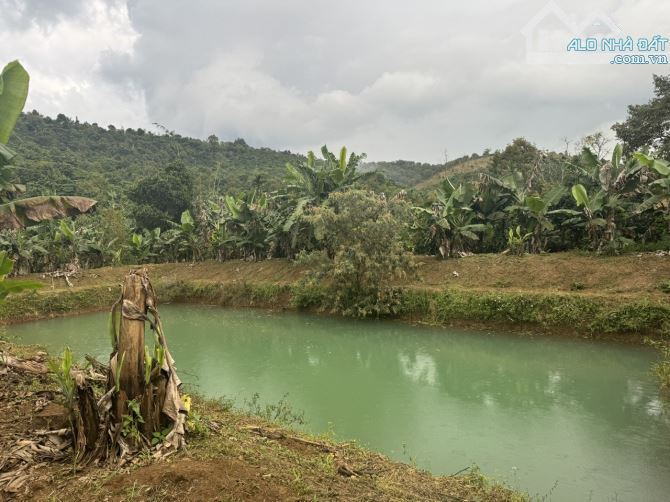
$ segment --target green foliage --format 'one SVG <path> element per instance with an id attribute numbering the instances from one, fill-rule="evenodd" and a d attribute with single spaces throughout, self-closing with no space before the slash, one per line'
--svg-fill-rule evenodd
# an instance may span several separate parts
<path id="1" fill-rule="evenodd" d="M 356 190 L 332 193 L 324 206 L 314 208 L 307 218 L 314 225 L 316 237 L 322 244 L 329 258 L 309 280 L 314 281 L 326 280 L 331 287 L 332 299 L 332 310 L 348 315 L 363 317 L 371 315 L 383 315 L 395 311 L 396 295 L 392 285 L 393 281 L 404 278 L 414 267 L 412 257 L 403 240 L 406 230 L 403 218 L 407 218 L 410 206 L 398 200 L 389 201 L 383 196 Z"/>
<path id="2" fill-rule="evenodd" d="M 594 334 L 611 333 L 658 334 L 670 331 L 670 307 L 662 303 L 639 302 L 610 307 L 595 299 L 579 295 L 536 294 L 505 292 L 489 292 L 448 290 L 438 293 L 430 293 L 407 290 L 402 292 L 399 313 L 406 315 L 420 315 L 429 322 L 436 324 L 449 324 L 450 322 L 467 320 L 506 323 L 537 325 L 548 327 L 554 326 L 575 329 L 581 332 Z M 416 294 L 421 297 L 419 301 L 415 298 Z"/>
<path id="3" fill-rule="evenodd" d="M 154 446 L 164 443 L 171 429 L 170 428 L 166 428 L 160 431 L 155 431 L 152 435 L 151 441 L 151 445 Z"/>
<path id="4" fill-rule="evenodd" d="M 0 77 L 0 201 L 5 203 L 0 204 L 0 229 L 18 229 L 44 221 L 73 215 L 88 211 L 96 204 L 95 200 L 79 197 L 48 196 L 40 197 L 35 197 L 19 200 L 12 200 L 15 194 L 25 192 L 25 186 L 18 183 L 15 177 L 13 168 L 7 165 L 14 159 L 15 154 L 7 145 L 17 120 L 24 106 L 28 93 L 29 75 L 18 61 L 14 61 L 5 66 Z"/>
<path id="5" fill-rule="evenodd" d="M 530 233 L 522 233 L 520 225 L 515 228 L 516 229 L 508 228 L 507 243 L 508 248 L 512 254 L 518 256 L 522 256 L 525 252 L 525 246 L 527 241 L 532 234 Z"/>
<path id="6" fill-rule="evenodd" d="M 28 178 L 42 194 L 64 186 L 69 191 L 90 188 L 104 200 L 97 214 L 55 224 L 48 220 L 26 230 L 20 227 L 47 219 L 88 211 L 94 202 L 67 196 L 8 202 L 0 207 L 0 225 L 15 230 L 0 233 L 0 246 L 17 264 L 17 273 L 55 271 L 78 261 L 85 269 L 108 265 L 207 260 L 289 258 L 311 254 L 339 264 L 328 280 L 334 283 L 355 279 L 343 297 L 332 296 L 335 310 L 364 315 L 393 311 L 394 295 L 388 279 L 372 278 L 387 265 L 371 266 L 381 255 L 355 246 L 340 254 L 334 239 L 325 235 L 324 215 L 348 212 L 355 219 L 359 208 L 348 210 L 336 201 L 339 193 L 376 190 L 367 196 L 393 206 L 393 243 L 379 240 L 392 253 L 396 246 L 405 251 L 451 258 L 482 252 L 540 253 L 580 248 L 610 255 L 632 249 L 643 249 L 670 240 L 670 169 L 666 161 L 645 151 L 632 154 L 626 145 L 615 145 L 611 159 L 602 159 L 606 140 L 597 133 L 584 138 L 581 155 L 543 151 L 522 137 L 491 155 L 467 157 L 468 173 L 457 172 L 466 157 L 437 166 L 382 162 L 376 167 L 400 180 L 400 167 L 407 167 L 406 183 L 427 175 L 442 176 L 436 169 L 454 168 L 433 192 L 401 191 L 372 166 L 363 164 L 364 155 L 321 148 L 320 157 L 309 151 L 305 157 L 249 147 L 242 139 L 228 144 L 211 135 L 206 142 L 181 137 L 163 128 L 163 134 L 98 127 L 59 116 L 54 120 L 30 113 L 16 122 L 24 140 L 17 146 L 25 163 L 17 173 Z M 13 172 L 0 169 L 0 196 L 11 197 L 22 189 Z M 363 218 L 378 218 L 377 212 L 360 207 Z M 389 225 L 383 220 L 360 224 L 360 228 Z M 9 163 L 14 154 L 0 148 L 0 157 Z M 251 158 L 262 168 L 254 169 L 246 162 Z M 286 164 L 283 183 L 280 164 Z M 368 288 L 364 283 L 386 285 Z M 364 302 L 356 308 L 355 296 Z M 239 174 L 239 183 L 229 181 Z"/>
<path id="7" fill-rule="evenodd" d="M 624 122 L 615 124 L 612 128 L 616 133 L 618 138 L 624 143 L 625 148 L 628 153 L 638 149 L 649 148 L 654 148 L 662 158 L 670 158 L 670 138 L 667 133 L 667 125 L 670 120 L 670 76 L 654 75 L 654 96 L 648 103 L 639 105 L 629 105 L 628 110 L 628 117 Z"/>
<path id="8" fill-rule="evenodd" d="M 123 415 L 122 420 L 121 433 L 123 437 L 130 439 L 136 442 L 140 442 L 142 436 L 138 427 L 145 422 L 141 414 L 140 405 L 136 400 L 132 399 L 127 402 L 127 407 L 128 413 Z"/>
<path id="9" fill-rule="evenodd" d="M 186 428 L 189 433 L 194 435 L 203 437 L 208 435 L 209 429 L 206 424 L 204 419 L 198 411 L 191 409 L 188 414 L 186 421 Z"/>
<path id="10" fill-rule="evenodd" d="M 35 281 L 6 280 L 7 275 L 11 273 L 14 267 L 14 262 L 8 258 L 5 251 L 0 251 L 0 300 L 5 299 L 10 294 L 17 293 L 26 290 L 34 290 L 42 287 L 43 285 Z"/>
<path id="11" fill-rule="evenodd" d="M 493 156 L 490 170 L 491 176 L 501 177 L 514 172 L 519 172 L 527 178 L 537 166 L 542 156 L 542 152 L 531 143 L 524 138 L 517 138 L 501 152 L 496 152 Z"/>
<path id="12" fill-rule="evenodd" d="M 48 366 L 52 376 L 58 385 L 62 394 L 63 394 L 66 406 L 70 410 L 72 410 L 75 397 L 75 383 L 71 373 L 73 366 L 73 357 L 70 348 L 66 346 L 63 351 L 63 356 L 59 359 L 50 359 L 48 362 Z"/>
<path id="13" fill-rule="evenodd" d="M 383 175 L 388 179 L 401 186 L 408 187 L 412 187 L 424 180 L 429 178 L 449 166 L 466 159 L 470 157 L 462 157 L 445 165 L 443 164 L 432 164 L 401 160 L 390 162 L 377 162 L 365 163 L 361 165 L 360 169 L 361 173 L 377 172 Z"/>
<path id="14" fill-rule="evenodd" d="M 580 291 L 585 289 L 585 286 L 583 282 L 578 281 L 574 281 L 571 283 L 570 290 L 573 291 Z"/>
<path id="15" fill-rule="evenodd" d="M 14 128 L 16 122 L 22 110 L 28 95 L 29 79 L 29 75 L 18 61 L 12 61 L 5 66 L 0 76 L 0 143 L 7 144 Z"/>
<path id="16" fill-rule="evenodd" d="M 61 114 L 56 118 L 45 117 L 33 111 L 21 116 L 16 125 L 16 134 L 22 140 L 9 143 L 20 158 L 17 167 L 18 176 L 27 184 L 29 195 L 53 194 L 56 190 L 65 195 L 79 194 L 94 198 L 105 205 L 115 201 L 124 203 L 127 195 L 143 178 L 155 178 L 165 171 L 165 167 L 176 162 L 183 163 L 193 180 L 193 191 L 204 199 L 226 192 L 233 193 L 250 189 L 255 179 L 260 178 L 259 190 L 277 190 L 282 184 L 286 162 L 299 163 L 302 156 L 286 151 L 281 152 L 265 148 L 253 148 L 240 141 L 222 141 L 210 142 L 186 137 L 164 130 L 153 132 L 140 129 L 122 129 L 81 122 Z M 176 221 L 183 210 L 195 202 L 189 198 L 187 206 L 175 209 L 172 220 Z M 139 227 L 154 228 L 152 223 Z"/>
<path id="17" fill-rule="evenodd" d="M 470 184 L 460 185 L 456 188 L 447 178 L 437 192 L 435 201 L 430 209 L 418 207 L 413 208 L 416 217 L 412 227 L 419 245 L 428 249 L 433 253 L 436 248 L 444 259 L 458 253 L 468 251 L 471 244 L 480 240 L 479 234 L 487 230 L 486 224 L 476 222 L 476 214 L 472 206 L 477 192 L 477 188 Z M 427 226 L 428 230 L 427 236 L 425 230 Z"/>
<path id="18" fill-rule="evenodd" d="M 670 280 L 666 280 L 659 283 L 659 288 L 662 292 L 670 294 Z"/>
<path id="19" fill-rule="evenodd" d="M 155 174 L 142 179 L 135 184 L 128 193 L 129 200 L 134 203 L 133 212 L 138 228 L 160 228 L 164 230 L 168 229 L 171 221 L 175 221 L 186 211 L 190 208 L 194 198 L 194 186 L 193 176 L 182 162 L 172 162 Z"/>

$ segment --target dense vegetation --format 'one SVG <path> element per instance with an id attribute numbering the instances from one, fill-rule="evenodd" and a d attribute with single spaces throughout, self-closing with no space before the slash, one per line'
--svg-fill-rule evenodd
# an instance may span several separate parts
<path id="1" fill-rule="evenodd" d="M 574 249 L 610 254 L 630 250 L 667 248 L 670 244 L 670 170 L 666 162 L 654 157 L 668 148 L 667 131 L 661 134 L 654 128 L 622 144 L 604 159 L 605 140 L 598 134 L 584 138 L 581 154 L 545 152 L 521 137 L 500 151 L 485 155 L 485 171 L 460 173 L 456 169 L 466 157 L 446 166 L 457 176 L 444 178 L 436 190 L 403 190 L 378 172 L 363 173 L 364 155 L 348 154 L 345 147 L 337 155 L 323 146 L 320 159 L 310 151 L 306 156 L 249 147 L 241 140 L 226 144 L 211 136 L 207 142 L 182 137 L 170 132 L 160 134 L 78 123 L 61 115 L 53 121 L 34 112 L 22 117 L 17 128 L 18 174 L 28 185 L 28 193 L 76 192 L 100 198 L 98 212 L 71 220 L 51 221 L 23 230 L 4 231 L 0 236 L 0 247 L 16 260 L 17 272 L 54 271 L 76 261 L 86 268 L 114 264 L 238 258 L 257 260 L 274 257 L 330 262 L 330 268 L 320 269 L 334 284 L 353 284 L 355 292 L 339 289 L 338 311 L 368 313 L 355 298 L 368 298 L 364 303 L 377 313 L 388 310 L 392 295 L 386 288 L 391 276 L 407 272 L 411 268 L 405 254 L 414 253 L 453 257 L 472 252 L 538 253 Z M 668 76 L 655 78 L 656 96 L 648 105 L 631 107 L 629 120 L 614 127 L 626 141 L 638 123 L 670 117 Z M 397 175 L 402 162 L 380 166 L 399 182 L 415 183 L 422 169 L 427 177 L 437 174 L 436 166 L 417 165 L 403 178 Z"/>
<path id="2" fill-rule="evenodd" d="M 391 181 L 401 186 L 408 187 L 413 187 L 443 171 L 449 172 L 453 172 L 453 168 L 471 159 L 480 158 L 476 153 L 471 156 L 465 156 L 440 164 L 436 164 L 422 163 L 404 160 L 400 160 L 389 162 L 371 162 L 361 165 L 361 172 L 370 172 L 375 171 L 382 174 Z"/>
<path id="3" fill-rule="evenodd" d="M 58 192 L 67 195 L 75 193 L 95 198 L 102 202 L 122 196 L 143 178 L 159 174 L 166 165 L 176 161 L 182 162 L 202 194 L 240 191 L 252 187 L 270 190 L 280 187 L 286 162 L 296 162 L 302 157 L 287 151 L 280 152 L 265 148 L 249 147 L 243 139 L 225 143 L 212 134 L 206 141 L 181 136 L 158 126 L 158 133 L 138 129 L 125 129 L 112 126 L 101 127 L 97 124 L 81 123 L 62 114 L 53 119 L 33 111 L 20 117 L 10 144 L 18 154 L 16 161 L 18 177 L 27 185 L 28 193 L 33 195 Z"/>

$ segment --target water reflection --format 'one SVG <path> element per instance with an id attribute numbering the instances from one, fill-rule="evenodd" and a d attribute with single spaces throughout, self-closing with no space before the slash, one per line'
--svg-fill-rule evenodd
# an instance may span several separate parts
<path id="1" fill-rule="evenodd" d="M 417 353 L 411 358 L 404 353 L 400 353 L 398 356 L 402 373 L 415 383 L 423 382 L 429 385 L 435 385 L 437 378 L 437 372 L 435 360 L 429 354 Z"/>

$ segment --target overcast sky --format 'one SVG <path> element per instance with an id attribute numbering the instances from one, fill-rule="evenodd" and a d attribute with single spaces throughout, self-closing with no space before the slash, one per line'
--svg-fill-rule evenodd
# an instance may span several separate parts
<path id="1" fill-rule="evenodd" d="M 19 58 L 31 74 L 31 89 L 27 107 L 52 116 L 61 113 L 89 122 L 155 129 L 151 124 L 156 121 L 181 134 L 205 138 L 212 133 L 228 141 L 242 136 L 251 145 L 303 152 L 327 142 L 333 148 L 346 143 L 350 150 L 367 153 L 371 160 L 406 159 L 437 162 L 464 154 L 502 147 L 515 137 L 524 136 L 543 148 L 564 148 L 563 137 L 573 140 L 625 118 L 627 104 L 647 101 L 651 95 L 651 74 L 670 72 L 669 66 L 528 64 L 524 29 L 547 4 L 542 0 L 469 0 L 465 3 L 445 0 L 281 0 L 126 0 L 0 0 L 0 55 L 3 62 Z M 598 10 L 628 35 L 670 35 L 670 2 L 657 0 L 555 1 L 577 25 Z"/>

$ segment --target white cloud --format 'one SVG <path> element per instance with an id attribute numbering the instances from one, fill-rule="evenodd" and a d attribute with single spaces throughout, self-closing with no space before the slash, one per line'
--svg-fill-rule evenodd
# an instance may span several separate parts
<path id="1" fill-rule="evenodd" d="M 627 104 L 645 101 L 650 97 L 652 73 L 666 68 L 607 66 L 527 66 L 521 29 L 545 3 L 526 0 L 447 2 L 443 0 L 368 2 L 345 0 L 338 2 L 291 0 L 282 3 L 259 0 L 220 2 L 209 0 L 131 0 L 127 6 L 120 0 L 45 3 L 35 0 L 24 3 L 0 31 L 0 55 L 7 60 L 20 56 L 33 75 L 30 106 L 51 114 L 62 112 L 85 120 L 139 127 L 155 121 L 181 133 L 203 137 L 213 133 L 224 139 L 243 137 L 252 144 L 300 151 L 327 143 L 369 153 L 372 160 L 402 158 L 440 162 L 446 147 L 451 157 L 502 145 L 523 134 L 542 147 L 561 148 L 563 136 L 574 139 L 625 117 Z M 608 14 L 626 33 L 654 35 L 664 28 L 663 20 L 670 19 L 670 5 L 650 0 L 598 0 L 590 2 L 567 0 L 558 3 L 578 21 L 596 9 Z"/>
<path id="2" fill-rule="evenodd" d="M 5 61 L 19 59 L 31 75 L 30 92 L 26 106 L 27 110 L 36 109 L 44 114 L 54 115 L 62 113 L 88 121 L 130 126 L 145 126 L 150 123 L 145 112 L 143 92 L 129 88 L 124 93 L 99 75 L 99 60 L 102 53 L 130 54 L 138 35 L 130 25 L 127 8 L 123 2 L 106 2 L 97 0 L 83 3 L 80 10 L 73 7 L 76 2 L 71 2 L 67 13 L 78 15 L 63 15 L 59 9 L 50 14 L 44 10 L 39 10 L 40 16 L 31 17 L 30 4 L 16 11 L 23 16 L 24 22 L 15 19 L 16 24 L 2 26 L 0 33 L 0 58 Z M 0 5 L 4 12 L 7 5 Z"/>

